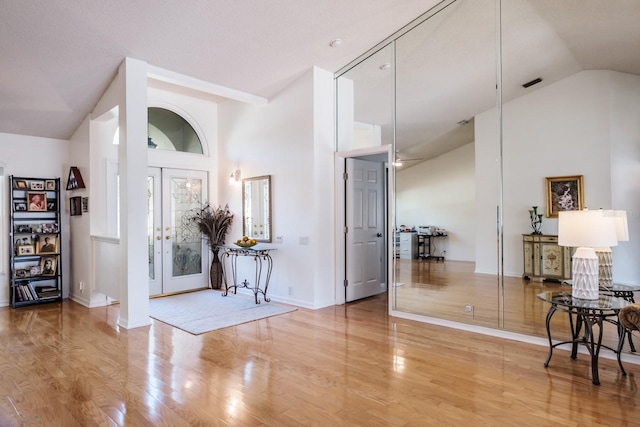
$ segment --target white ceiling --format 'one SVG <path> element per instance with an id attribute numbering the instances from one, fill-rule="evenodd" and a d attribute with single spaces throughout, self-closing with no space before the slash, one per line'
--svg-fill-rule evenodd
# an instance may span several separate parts
<path id="1" fill-rule="evenodd" d="M 94 1 L 80 0 L 0 0 L 0 132 L 68 139 L 97 102 L 125 57 L 137 58 L 161 68 L 269 99 L 314 65 L 333 73 L 438 3 L 439 0 L 125 0 Z M 455 126 L 459 120 L 469 119 L 495 105 L 496 62 L 495 57 L 495 0 L 470 0 L 456 2 L 399 41 L 396 47 L 397 70 L 397 145 L 404 157 L 432 158 L 473 140 L 473 125 Z M 605 69 L 640 74 L 640 0 L 502 0 L 503 58 L 503 93 L 506 100 L 547 85 L 583 69 Z M 393 58 L 388 49 L 378 53 L 349 76 L 361 80 L 364 72 L 372 96 L 356 98 L 356 120 L 388 127 L 395 114 L 379 106 L 393 105 L 378 67 Z M 520 84 L 540 76 L 544 82 L 525 90 Z M 344 41 L 339 48 L 330 48 L 329 42 L 336 37 Z"/>
<path id="2" fill-rule="evenodd" d="M 344 76 L 356 83 L 356 121 L 381 125 L 384 140 L 391 140 L 394 134 L 399 158 L 430 159 L 473 141 L 473 117 L 496 106 L 497 99 L 496 20 L 495 0 L 469 0 L 454 3 L 399 39 L 395 45 L 396 82 L 389 71 L 380 70 L 380 65 L 391 60 L 393 53 L 391 47 L 380 50 Z M 640 0 L 502 0 L 502 86 L 504 102 L 546 86 L 583 70 L 611 70 L 640 75 Z M 543 82 L 525 90 L 522 84 L 541 76 Z M 391 111 L 393 105 L 390 88 L 395 88 L 397 95 L 395 100 L 396 112 Z M 469 124 L 461 126 L 456 124 L 462 120 L 469 120 Z M 416 164 L 404 162 L 406 167 Z"/>
<path id="3" fill-rule="evenodd" d="M 438 0 L 122 0 L 95 1 L 79 0 L 0 0 L 0 132 L 45 137 L 68 139 L 93 107 L 116 74 L 118 66 L 125 57 L 137 58 L 152 65 L 219 85 L 267 98 L 272 97 L 314 65 L 334 72 L 436 4 Z M 339 48 L 329 48 L 329 41 L 339 37 L 343 42 Z"/>

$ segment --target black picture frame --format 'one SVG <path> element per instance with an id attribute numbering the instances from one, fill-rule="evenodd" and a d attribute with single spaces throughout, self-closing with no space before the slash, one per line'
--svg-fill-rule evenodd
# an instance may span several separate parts
<path id="1" fill-rule="evenodd" d="M 81 200 L 82 198 L 78 196 L 74 197 L 70 197 L 70 215 L 73 216 L 77 216 L 82 215 L 82 204 Z"/>

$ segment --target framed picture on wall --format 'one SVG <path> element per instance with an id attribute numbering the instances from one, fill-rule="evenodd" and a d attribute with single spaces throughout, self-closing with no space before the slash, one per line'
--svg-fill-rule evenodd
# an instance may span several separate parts
<path id="1" fill-rule="evenodd" d="M 584 209 L 583 180 L 582 174 L 577 176 L 555 177 L 549 177 L 545 178 L 546 182 L 546 218 L 557 218 L 560 211 L 579 210 Z"/>

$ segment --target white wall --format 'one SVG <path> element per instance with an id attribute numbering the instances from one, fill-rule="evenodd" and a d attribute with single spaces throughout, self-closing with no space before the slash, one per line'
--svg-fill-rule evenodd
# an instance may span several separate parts
<path id="1" fill-rule="evenodd" d="M 439 251 L 446 250 L 446 258 L 450 260 L 458 260 L 471 261 L 475 260 L 475 211 L 476 195 L 475 188 L 474 143 L 469 144 L 433 159 L 404 170 L 398 167 L 396 174 L 397 225 L 403 224 L 407 226 L 434 226 L 446 229 L 448 234 L 447 238 L 439 238 L 435 242 Z"/>
<path id="2" fill-rule="evenodd" d="M 92 198 L 89 193 L 92 186 L 92 175 L 89 168 L 90 148 L 90 121 L 88 116 L 74 133 L 70 140 L 68 158 L 65 162 L 66 167 L 75 166 L 79 168 L 86 188 L 66 192 L 65 206 L 69 207 L 69 197 L 89 197 L 90 207 L 90 212 L 77 216 L 69 217 L 70 241 L 69 253 L 71 261 L 71 268 L 66 272 L 69 279 L 69 296 L 75 301 L 89 307 L 101 304 L 92 304 L 93 287 L 92 278 L 91 249 L 89 241 L 90 220 L 94 207 L 99 212 L 99 206 L 91 206 Z M 84 283 L 83 289 L 80 289 L 80 282 Z M 97 298 L 103 303 L 105 299 Z"/>
<path id="3" fill-rule="evenodd" d="M 69 142 L 65 140 L 0 133 L 0 163 L 4 164 L 6 178 L 10 175 L 29 177 L 61 178 L 61 203 L 65 203 L 68 194 L 65 190 L 68 171 L 63 165 L 68 163 L 67 158 L 69 147 Z M 60 247 L 62 252 L 63 280 L 63 297 L 68 297 L 69 291 L 69 224 L 68 209 L 62 206 Z M 0 235 L 1 243 L 4 250 L 2 261 L 4 267 L 0 270 L 6 273 L 0 277 L 3 290 L 0 294 L 0 306 L 5 306 L 9 304 L 9 294 L 8 257 L 8 220 L 2 224 L 3 231 Z M 5 191 L 5 196 L 1 203 L 6 205 L 8 198 Z M 4 206 L 4 215 L 8 215 L 8 206 Z"/>
<path id="4" fill-rule="evenodd" d="M 551 85 L 544 87 L 503 105 L 504 201 L 504 269 L 506 275 L 518 276 L 522 275 L 522 234 L 531 233 L 528 211 L 534 204 L 545 212 L 545 177 L 583 175 L 585 206 L 591 208 L 606 208 L 623 209 L 629 196 L 638 199 L 628 188 L 638 186 L 637 182 L 616 172 L 621 161 L 626 163 L 625 170 L 633 169 L 631 177 L 638 174 L 638 146 L 639 138 L 637 114 L 640 109 L 638 98 L 638 77 L 607 71 L 583 71 Z M 498 198 L 495 185 L 497 167 L 495 109 L 476 116 L 476 168 L 478 191 L 478 222 L 476 250 L 476 271 L 496 273 L 496 251 L 486 251 L 487 243 L 496 241 L 495 215 Z M 615 263 L 614 280 L 625 282 L 637 281 L 640 277 L 636 266 L 629 272 L 625 266 Z M 544 217 L 542 231 L 546 234 L 557 234 L 557 220 Z M 632 249 L 632 245 L 622 244 L 613 255 L 621 258 Z M 638 230 L 638 217 L 631 214 L 630 230 Z M 639 211 L 635 201 L 630 207 Z M 631 236 L 632 241 L 640 236 Z"/>
<path id="5" fill-rule="evenodd" d="M 272 175 L 272 236 L 283 236 L 282 245 L 270 244 L 278 249 L 273 253 L 274 267 L 268 294 L 277 300 L 315 308 L 333 304 L 335 300 L 334 290 L 333 185 L 333 77 L 329 72 L 313 68 L 263 106 L 248 105 L 237 102 L 227 102 L 219 106 L 220 141 L 219 162 L 221 176 L 227 176 L 237 167 L 241 168 L 243 178 L 265 175 Z M 221 181 L 219 204 L 228 203 L 235 215 L 230 241 L 242 236 L 241 205 L 241 191 L 239 186 L 231 186 Z M 300 244 L 301 236 L 309 239 L 309 245 Z"/>

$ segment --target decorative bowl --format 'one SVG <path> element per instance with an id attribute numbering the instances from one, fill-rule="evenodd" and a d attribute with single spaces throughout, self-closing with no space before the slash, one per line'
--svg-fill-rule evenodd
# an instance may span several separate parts
<path id="1" fill-rule="evenodd" d="M 247 248 L 249 248 L 256 245 L 258 243 L 240 243 L 234 242 L 234 244 L 240 247 Z"/>

